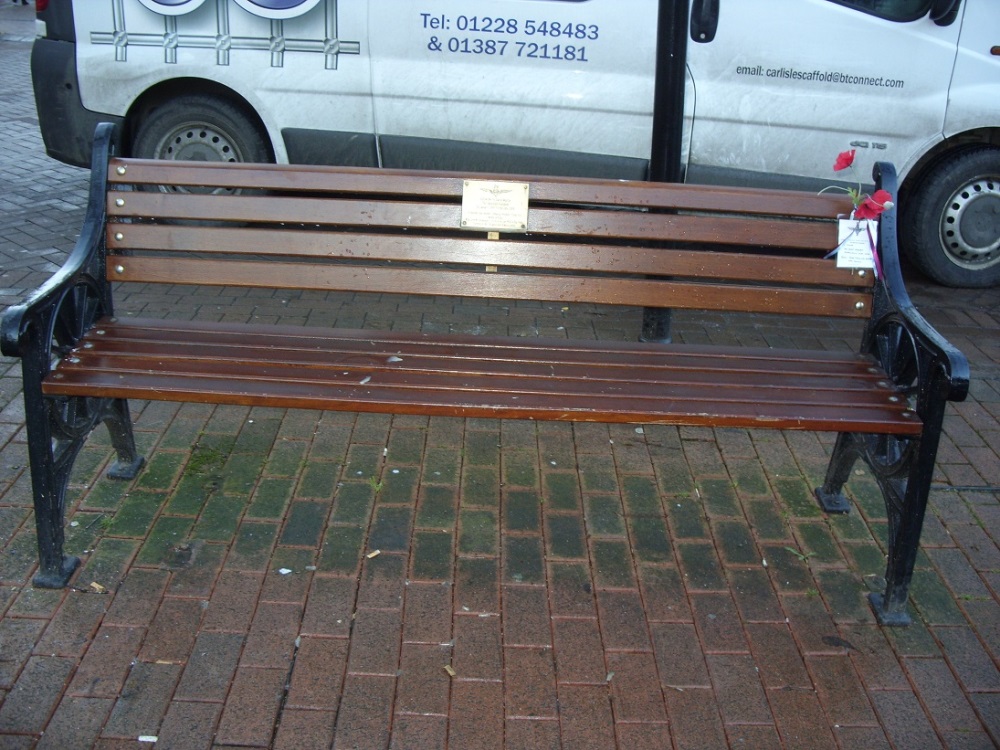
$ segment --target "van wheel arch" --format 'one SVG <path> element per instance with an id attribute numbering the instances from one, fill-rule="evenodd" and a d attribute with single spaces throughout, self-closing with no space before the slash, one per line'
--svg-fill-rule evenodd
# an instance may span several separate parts
<path id="1" fill-rule="evenodd" d="M 234 91 L 216 83 L 194 79 L 181 79 L 168 82 L 145 92 L 132 106 L 126 118 L 123 141 L 129 156 L 156 158 L 185 158 L 168 156 L 168 149 L 151 145 L 165 138 L 169 128 L 206 126 L 215 132 L 202 133 L 217 142 L 221 139 L 228 140 L 237 153 L 237 158 L 226 158 L 221 146 L 213 156 L 211 148 L 198 150 L 202 154 L 195 158 L 214 158 L 239 161 L 275 162 L 274 151 L 263 122 L 251 105 Z"/>

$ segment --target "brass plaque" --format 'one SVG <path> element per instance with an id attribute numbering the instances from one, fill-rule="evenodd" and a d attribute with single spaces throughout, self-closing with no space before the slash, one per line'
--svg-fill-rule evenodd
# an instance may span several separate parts
<path id="1" fill-rule="evenodd" d="M 527 232 L 527 227 L 529 187 L 528 183 L 475 180 L 465 180 L 463 187 L 461 225 L 462 229 L 513 232 Z"/>

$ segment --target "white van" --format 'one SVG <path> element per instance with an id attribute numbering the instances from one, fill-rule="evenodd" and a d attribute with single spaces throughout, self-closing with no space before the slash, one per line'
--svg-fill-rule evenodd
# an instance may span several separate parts
<path id="1" fill-rule="evenodd" d="M 855 148 L 857 175 L 867 182 L 874 160 L 893 161 L 902 177 L 903 249 L 922 270 L 943 284 L 984 287 L 1000 282 L 1000 1 L 989 0 L 403 0 L 37 0 L 39 33 L 31 59 L 42 134 L 49 154 L 68 163 L 87 165 L 93 124 L 104 119 L 121 123 L 126 153 L 157 158 L 246 160 L 554 174 L 646 179 L 660 139 L 653 137 L 656 79 L 684 67 L 683 126 L 676 135 L 680 171 L 686 181 L 819 189 L 844 176 L 831 170 L 838 152 Z M 681 35 L 657 41 L 659 7 L 686 20 Z"/>

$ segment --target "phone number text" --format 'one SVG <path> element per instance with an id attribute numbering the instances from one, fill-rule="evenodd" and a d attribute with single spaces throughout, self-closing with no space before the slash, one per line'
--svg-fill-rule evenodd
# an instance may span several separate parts
<path id="1" fill-rule="evenodd" d="M 442 14 L 420 13 L 423 28 L 428 30 L 451 31 L 486 34 L 535 36 L 553 39 L 582 40 L 596 41 L 600 36 L 599 25 L 548 20 L 522 19 L 490 16 L 460 15 L 452 17 Z"/>
<path id="2" fill-rule="evenodd" d="M 433 52 L 446 52 L 456 54 L 483 55 L 501 57 L 513 57 L 548 60 L 557 60 L 588 63 L 587 47 L 580 45 L 573 45 L 500 40 L 462 37 L 450 37 L 442 40 L 436 36 L 431 36 L 426 48 Z"/>

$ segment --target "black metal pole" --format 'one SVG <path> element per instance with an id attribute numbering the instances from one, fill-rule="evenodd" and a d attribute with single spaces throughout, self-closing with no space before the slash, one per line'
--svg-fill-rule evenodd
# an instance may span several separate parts
<path id="1" fill-rule="evenodd" d="M 659 0 L 651 154 L 648 180 L 660 182 L 681 182 L 682 138 L 684 120 L 684 100 L 688 15 L 688 0 Z M 671 312 L 670 308 L 644 308 L 641 341 L 652 342 L 670 342 Z"/>

